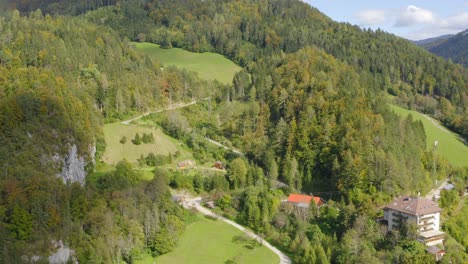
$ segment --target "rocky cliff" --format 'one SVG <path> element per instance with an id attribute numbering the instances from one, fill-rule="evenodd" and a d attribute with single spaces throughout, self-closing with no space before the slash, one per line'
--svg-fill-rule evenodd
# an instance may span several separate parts
<path id="1" fill-rule="evenodd" d="M 73 144 L 69 149 L 68 153 L 61 159 L 58 155 L 54 156 L 54 160 L 59 160 L 63 163 L 61 171 L 58 175 L 58 177 L 62 178 L 64 182 L 70 181 L 71 182 L 78 182 L 82 185 L 84 185 L 86 176 L 86 169 L 90 162 L 94 164 L 94 158 L 96 150 L 95 146 L 90 147 L 89 153 L 91 157 L 88 160 L 84 157 L 79 155 L 78 150 L 76 144 Z"/>

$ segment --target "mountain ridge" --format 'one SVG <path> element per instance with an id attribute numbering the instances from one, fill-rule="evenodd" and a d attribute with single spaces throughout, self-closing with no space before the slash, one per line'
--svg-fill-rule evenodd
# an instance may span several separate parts
<path id="1" fill-rule="evenodd" d="M 468 29 L 465 30 L 453 35 L 446 35 L 434 38 L 419 41 L 415 41 L 415 44 L 426 49 L 431 52 L 435 54 L 451 60 L 456 63 L 462 64 L 464 67 L 468 67 Z"/>
<path id="2" fill-rule="evenodd" d="M 456 35 L 454 34 L 448 34 L 444 35 L 441 35 L 441 36 L 424 39 L 415 41 L 411 41 L 417 45 L 426 49 L 430 49 L 432 47 L 439 45 L 452 37 Z"/>

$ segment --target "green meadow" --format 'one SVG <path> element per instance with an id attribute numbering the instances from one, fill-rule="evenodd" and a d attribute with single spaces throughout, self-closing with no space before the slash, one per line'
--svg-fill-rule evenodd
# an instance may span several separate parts
<path id="1" fill-rule="evenodd" d="M 239 66 L 230 60 L 219 54 L 207 52 L 203 53 L 193 53 L 179 48 L 163 49 L 157 44 L 147 43 L 138 43 L 134 42 L 133 44 L 138 51 L 148 55 L 152 59 L 160 62 L 165 65 L 173 65 L 177 67 L 186 69 L 198 73 L 199 77 L 208 80 L 213 80 L 215 79 L 223 83 L 231 83 L 236 72 L 242 70 Z"/>
<path id="2" fill-rule="evenodd" d="M 115 164 L 119 161 L 125 159 L 132 163 L 137 162 L 137 159 L 142 155 L 146 156 L 150 153 L 164 155 L 173 154 L 177 151 L 180 151 L 182 157 L 187 156 L 191 156 L 191 154 L 184 150 L 180 142 L 163 133 L 161 129 L 151 128 L 133 124 L 126 125 L 121 123 L 114 123 L 110 124 L 105 124 L 103 130 L 106 143 L 106 149 L 101 160 L 108 164 Z M 137 132 L 141 136 L 145 133 L 152 133 L 154 137 L 154 143 L 146 144 L 142 142 L 139 146 L 132 143 L 132 138 L 133 140 Z M 125 136 L 127 139 L 125 144 L 120 143 L 120 140 Z"/>
<path id="3" fill-rule="evenodd" d="M 418 112 L 404 109 L 394 105 L 390 105 L 391 109 L 396 113 L 403 116 L 412 115 L 414 120 L 418 120 L 422 121 L 425 130 L 426 136 L 427 149 L 431 151 L 434 147 L 434 141 L 439 141 L 436 149 L 436 154 L 441 156 L 448 160 L 453 166 L 468 166 L 468 146 L 464 144 L 461 138 L 456 134 L 443 127 L 438 121 L 431 118 Z"/>
<path id="4" fill-rule="evenodd" d="M 257 245 L 252 247 L 248 242 L 242 241 L 236 241 L 236 238 L 240 238 L 244 237 L 244 233 L 237 229 L 219 220 L 208 219 L 198 214 L 198 220 L 188 226 L 174 251 L 156 258 L 154 263 L 159 264 L 167 264 L 165 263 L 178 264 L 223 263 L 229 263 L 229 260 L 239 264 L 243 263 L 248 264 L 252 263 L 259 264 L 270 264 L 279 262 L 278 256 L 264 246 Z M 152 262 L 143 261 L 147 263 L 153 263 Z"/>

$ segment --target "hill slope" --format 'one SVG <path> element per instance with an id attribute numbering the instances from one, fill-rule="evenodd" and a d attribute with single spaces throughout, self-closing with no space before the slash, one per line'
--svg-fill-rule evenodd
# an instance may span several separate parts
<path id="1" fill-rule="evenodd" d="M 468 146 L 462 142 L 460 136 L 453 133 L 443 127 L 435 120 L 425 115 L 415 111 L 410 111 L 394 105 L 391 105 L 392 110 L 396 113 L 403 116 L 412 115 L 414 120 L 420 120 L 423 124 L 426 136 L 427 150 L 432 152 L 434 144 L 434 141 L 438 141 L 437 154 L 442 156 L 449 161 L 452 165 L 459 166 L 468 166 Z"/>
<path id="2" fill-rule="evenodd" d="M 468 29 L 455 35 L 440 43 L 427 49 L 430 51 L 445 58 L 450 59 L 455 62 L 463 65 L 468 68 Z"/>
<path id="3" fill-rule="evenodd" d="M 303 2 L 279 0 L 267 1 L 186 1 L 181 0 L 175 1 L 160 0 L 150 2 L 143 6 L 113 7 L 97 10 L 86 14 L 87 18 L 96 23 L 110 26 L 133 40 L 142 40 L 177 47 L 196 52 L 216 52 L 224 55 L 240 65 L 245 66 L 251 75 L 250 63 L 263 60 L 268 57 L 281 58 L 282 54 L 292 53 L 308 46 L 317 46 L 341 61 L 346 62 L 359 72 L 368 75 L 367 81 L 372 92 L 388 91 L 394 95 L 408 97 L 415 102 L 416 95 L 428 95 L 436 98 L 445 97 L 456 109 L 454 114 L 461 119 L 467 115 L 468 95 L 468 71 L 459 65 L 455 65 L 417 46 L 411 42 L 379 30 L 375 31 L 365 30 L 351 24 L 335 22 L 316 9 Z M 252 83 L 259 95 L 266 95 L 271 76 L 262 75 L 266 69 L 262 69 Z M 465 137 L 461 123 L 446 119 L 450 124 L 446 124 Z M 260 96 L 259 100 L 265 100 L 264 96 Z M 440 104 L 436 103 L 436 108 L 441 108 Z"/>
<path id="4" fill-rule="evenodd" d="M 435 46 L 439 45 L 448 39 L 454 36 L 453 34 L 449 34 L 440 36 L 432 38 L 431 38 L 415 41 L 413 41 L 415 44 L 426 49 L 429 49 Z"/>
<path id="5" fill-rule="evenodd" d="M 149 56 L 153 59 L 160 62 L 165 65 L 172 65 L 198 73 L 201 78 L 208 80 L 217 80 L 226 84 L 232 83 L 235 74 L 241 70 L 241 68 L 233 62 L 219 54 L 209 52 L 201 53 L 194 53 L 178 48 L 163 49 L 158 45 L 150 43 L 133 43 L 137 51 L 141 52 Z"/>

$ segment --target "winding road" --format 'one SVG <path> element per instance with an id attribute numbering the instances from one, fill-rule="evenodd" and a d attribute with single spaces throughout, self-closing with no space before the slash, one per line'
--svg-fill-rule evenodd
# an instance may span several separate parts
<path id="1" fill-rule="evenodd" d="M 448 183 L 448 179 L 445 179 L 440 185 L 438 188 L 435 188 L 430 191 L 426 196 L 427 199 L 431 199 L 432 200 L 433 198 L 438 199 L 440 196 L 441 190 L 445 188 L 446 187 Z"/>
<path id="2" fill-rule="evenodd" d="M 159 113 L 164 111 L 171 110 L 179 108 L 181 108 L 196 104 L 197 103 L 194 99 L 194 101 L 187 103 L 177 104 L 169 106 L 169 107 L 153 111 L 150 111 L 138 116 L 121 122 L 121 123 L 125 125 L 129 125 L 132 122 L 142 118 L 148 115 L 155 113 Z"/>
<path id="3" fill-rule="evenodd" d="M 292 263 L 290 258 L 278 249 L 270 244 L 270 243 L 251 231 L 240 225 L 228 219 L 214 213 L 201 205 L 201 197 L 190 198 L 186 198 L 182 203 L 183 206 L 188 209 L 191 208 L 195 208 L 201 213 L 208 216 L 214 217 L 222 221 L 235 227 L 254 239 L 255 239 L 272 251 L 278 256 L 280 260 L 279 264 L 290 264 Z"/>
<path id="4" fill-rule="evenodd" d="M 219 142 L 213 140 L 206 137 L 205 138 L 205 139 L 213 144 L 218 145 L 216 146 L 223 147 L 225 149 L 230 150 L 239 155 L 243 156 L 244 154 L 240 151 L 236 149 L 228 147 Z"/>

